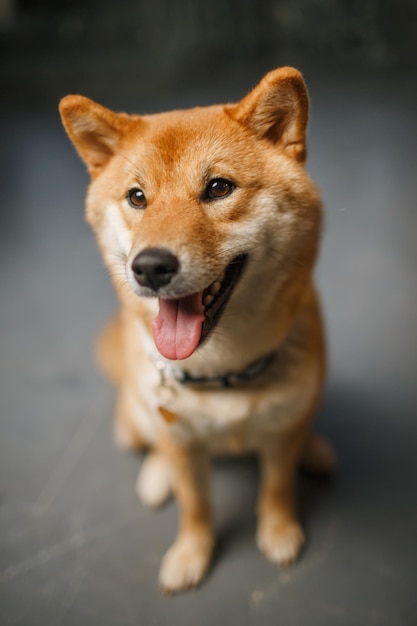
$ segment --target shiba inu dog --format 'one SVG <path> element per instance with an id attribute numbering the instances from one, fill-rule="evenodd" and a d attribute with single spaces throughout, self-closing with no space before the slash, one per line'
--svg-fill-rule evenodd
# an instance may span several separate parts
<path id="1" fill-rule="evenodd" d="M 139 116 L 115 113 L 80 95 L 68 95 L 59 103 L 63 125 L 92 176 L 86 203 L 87 220 L 93 229 L 121 302 L 121 311 L 103 333 L 99 349 L 103 367 L 117 386 L 116 434 L 119 441 L 129 448 L 149 448 L 138 479 L 138 493 L 147 506 L 158 506 L 174 491 L 180 506 L 181 518 L 177 539 L 162 561 L 159 584 L 166 593 L 198 586 L 208 569 L 215 540 L 209 490 L 209 458 L 214 453 L 254 453 L 259 456 L 261 481 L 257 513 L 258 517 L 257 544 L 268 559 L 282 565 L 294 561 L 305 539 L 296 513 L 295 486 L 299 464 L 320 471 L 331 471 L 335 458 L 329 443 L 312 432 L 312 420 L 321 399 L 325 369 L 325 353 L 320 308 L 312 277 L 320 239 L 322 212 L 319 192 L 304 169 L 309 101 L 303 78 L 296 69 L 286 67 L 272 71 L 239 103 Z"/>

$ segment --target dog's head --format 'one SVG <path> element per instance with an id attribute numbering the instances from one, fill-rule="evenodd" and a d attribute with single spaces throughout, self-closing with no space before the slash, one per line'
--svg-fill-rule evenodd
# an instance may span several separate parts
<path id="1" fill-rule="evenodd" d="M 132 301 L 132 296 L 159 299 L 160 311 L 152 323 L 155 342 L 160 353 L 170 359 L 184 359 L 191 355 L 216 325 L 224 312 L 239 301 L 239 293 L 250 291 L 252 300 L 277 297 L 279 288 L 296 279 L 300 287 L 307 282 L 315 258 L 320 228 L 320 203 L 318 194 L 303 167 L 306 155 L 306 129 L 308 117 L 308 98 L 304 82 L 299 72 L 291 68 L 282 68 L 269 73 L 239 104 L 207 107 L 152 115 L 136 116 L 115 113 L 82 96 L 66 96 L 59 105 L 64 126 L 92 177 L 87 199 L 87 218 L 96 233 L 103 255 L 122 298 Z"/>

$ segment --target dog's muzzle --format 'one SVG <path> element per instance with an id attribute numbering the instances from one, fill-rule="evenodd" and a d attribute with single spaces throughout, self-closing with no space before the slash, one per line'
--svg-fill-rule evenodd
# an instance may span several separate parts
<path id="1" fill-rule="evenodd" d="M 150 291 L 147 296 L 159 296 L 159 313 L 152 323 L 153 337 L 157 348 L 161 355 L 170 360 L 181 360 L 189 357 L 208 337 L 216 326 L 246 265 L 248 254 L 242 254 L 234 258 L 225 268 L 215 281 L 206 287 L 178 298 L 165 298 L 161 295 L 180 272 L 180 260 L 166 248 L 146 248 L 133 259 L 131 266 L 136 282 L 142 287 Z"/>

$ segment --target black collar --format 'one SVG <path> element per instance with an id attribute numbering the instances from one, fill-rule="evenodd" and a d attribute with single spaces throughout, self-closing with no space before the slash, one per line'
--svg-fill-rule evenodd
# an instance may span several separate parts
<path id="1" fill-rule="evenodd" d="M 212 387 L 229 388 L 243 385 L 263 373 L 272 363 L 275 360 L 278 350 L 275 350 L 258 359 L 239 372 L 230 371 L 222 375 L 210 376 L 193 376 L 186 371 L 171 365 L 165 361 L 159 360 L 155 363 L 161 378 L 162 385 L 170 378 L 184 385 L 192 385 L 198 387 Z"/>

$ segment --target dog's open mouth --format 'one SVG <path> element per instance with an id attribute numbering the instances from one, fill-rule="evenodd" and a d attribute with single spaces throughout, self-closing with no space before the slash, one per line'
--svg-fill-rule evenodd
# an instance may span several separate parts
<path id="1" fill-rule="evenodd" d="M 246 265 L 247 255 L 243 254 L 237 257 L 227 266 L 222 275 L 207 288 L 197 293 L 178 299 L 160 299 L 160 311 L 152 323 L 153 334 L 156 347 L 163 356 L 172 360 L 189 358 L 209 335 L 218 323 L 229 299 Z"/>

